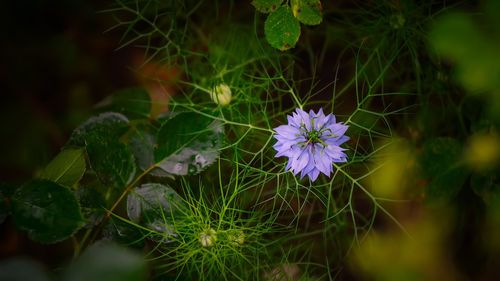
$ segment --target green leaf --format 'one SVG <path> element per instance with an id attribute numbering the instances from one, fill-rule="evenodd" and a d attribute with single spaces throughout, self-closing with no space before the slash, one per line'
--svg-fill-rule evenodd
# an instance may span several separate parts
<path id="1" fill-rule="evenodd" d="M 199 114 L 192 112 L 183 112 L 166 121 L 161 127 L 157 135 L 157 147 L 155 151 L 155 158 L 156 166 L 167 173 L 175 175 L 192 175 L 200 172 L 210 165 L 217 159 L 222 141 L 223 128 L 220 122 Z"/>
<path id="2" fill-rule="evenodd" d="M 491 40 L 491 36 L 486 35 L 483 27 L 477 24 L 473 18 L 464 14 L 455 14 L 451 13 L 444 16 L 435 21 L 435 23 L 429 35 L 429 40 L 437 53 L 457 64 L 453 72 L 466 89 L 473 92 L 486 93 L 490 91 L 496 92 L 500 85 L 499 81 L 500 69 L 500 57 L 497 50 L 500 46 L 495 40 Z M 497 100 L 494 99 L 492 105 Z"/>
<path id="3" fill-rule="evenodd" d="M 420 163 L 423 176 L 430 180 L 427 190 L 427 194 L 431 199 L 435 198 L 450 199 L 456 196 L 461 189 L 468 175 L 467 171 L 460 163 L 462 156 L 462 146 L 456 139 L 450 138 L 436 138 L 430 140 L 424 144 L 422 154 L 420 158 Z"/>
<path id="4" fill-rule="evenodd" d="M 280 50 L 283 51 L 294 47 L 298 40 L 300 35 L 300 25 L 299 21 L 295 18 L 290 7 L 286 6 L 282 6 L 268 16 L 265 22 L 265 35 L 267 40 L 271 46 Z"/>
<path id="5" fill-rule="evenodd" d="M 105 213 L 106 203 L 104 197 L 95 187 L 91 186 L 81 186 L 76 190 L 75 194 L 79 203 L 81 207 L 81 211 L 86 223 L 85 227 L 92 227 L 97 225 L 103 220 Z"/>
<path id="6" fill-rule="evenodd" d="M 142 171 L 146 170 L 155 164 L 155 154 L 154 154 L 156 146 L 156 136 L 159 130 L 150 123 L 138 123 L 133 126 L 127 135 L 127 141 L 130 148 L 136 160 L 138 166 Z M 173 173 L 169 173 L 164 170 L 160 168 L 154 168 L 150 173 L 150 174 L 161 177 L 168 177 L 173 179 Z"/>
<path id="7" fill-rule="evenodd" d="M 104 185 L 113 187 L 117 189 L 122 189 L 131 181 L 136 172 L 135 160 L 131 151 L 120 139 L 125 132 L 129 129 L 129 120 L 123 115 L 118 113 L 108 112 L 91 118 L 73 132 L 69 143 L 74 145 L 85 146 L 91 167 L 96 173 L 98 177 Z"/>
<path id="8" fill-rule="evenodd" d="M 112 186 L 119 190 L 123 189 L 133 178 L 136 171 L 135 160 L 133 155 L 129 148 L 123 143 L 116 139 L 89 138 L 87 145 L 87 151 L 91 167 L 96 173 L 102 183 L 107 186 Z"/>
<path id="9" fill-rule="evenodd" d="M 175 234 L 175 230 L 172 222 L 172 218 L 182 216 L 182 211 L 185 207 L 184 201 L 182 199 L 171 187 L 155 183 L 148 183 L 140 186 L 132 191 L 127 198 L 127 213 L 129 218 L 135 223 L 139 223 L 152 230 L 160 234 L 162 238 L 167 239 Z"/>
<path id="10" fill-rule="evenodd" d="M 46 180 L 35 180 L 24 185 L 14 193 L 12 200 L 12 215 L 17 226 L 21 229 L 28 232 L 28 236 L 34 240 L 43 243 L 54 243 L 65 239 L 69 237 L 82 227 L 84 223 L 77 200 L 74 195 L 69 189 L 54 182 Z"/>
<path id="11" fill-rule="evenodd" d="M 135 226 L 119 218 L 115 217 L 111 217 L 111 218 L 108 222 L 104 227 L 103 232 L 103 237 L 108 240 L 111 240 L 122 245 L 131 246 L 135 248 L 143 248 L 144 244 L 144 239 L 147 233 L 143 234 L 143 231 Z"/>
<path id="12" fill-rule="evenodd" d="M 122 114 L 113 112 L 107 112 L 90 118 L 75 130 L 73 132 L 68 143 L 75 146 L 84 147 L 86 144 L 89 138 L 96 139 L 106 139 L 104 138 L 116 139 L 120 137 L 128 130 L 129 124 L 128 118 Z"/>
<path id="13" fill-rule="evenodd" d="M 154 152 L 156 144 L 156 136 L 158 129 L 148 122 L 135 123 L 127 134 L 127 142 L 131 150 L 135 157 L 137 164 L 141 170 L 145 170 L 149 168 L 154 162 Z"/>
<path id="14" fill-rule="evenodd" d="M 68 269 L 63 280 L 68 281 L 86 281 L 90 280 L 97 281 L 137 281 L 146 280 L 147 274 L 147 270 L 145 260 L 138 253 L 123 247 L 114 244 L 103 242 L 98 242 L 87 249 Z"/>
<path id="15" fill-rule="evenodd" d="M 84 149 L 80 148 L 66 148 L 57 155 L 47 166 L 43 171 L 40 176 L 40 178 L 50 180 L 58 183 L 62 185 L 70 187 L 76 184 L 82 177 L 85 172 L 86 166 L 85 158 L 84 153 Z"/>
<path id="16" fill-rule="evenodd" d="M 494 173 L 483 175 L 473 174 L 471 177 L 471 188 L 478 196 L 482 198 L 486 205 L 490 206 L 499 201 L 500 197 L 500 182 L 497 174 L 493 172 Z"/>
<path id="17" fill-rule="evenodd" d="M 320 0 L 292 0 L 291 4 L 292 4 L 293 15 L 302 23 L 308 25 L 319 25 L 322 21 L 322 6 Z"/>
<path id="18" fill-rule="evenodd" d="M 102 102 L 97 106 L 108 111 L 112 111 L 121 113 L 132 119 L 150 118 L 152 104 L 150 96 L 146 90 L 142 88 L 126 88 L 113 93 L 112 95 Z"/>
<path id="19" fill-rule="evenodd" d="M 253 0 L 251 3 L 259 12 L 266 13 L 272 12 L 279 8 L 280 7 L 283 0 Z"/>
<path id="20" fill-rule="evenodd" d="M 42 266 L 36 262 L 32 260 L 24 258 L 10 258 L 12 259 L 5 260 L 0 263 L 0 280 L 5 281 L 27 281 L 25 280 L 34 281 L 49 281 L 48 274 L 44 271 Z"/>

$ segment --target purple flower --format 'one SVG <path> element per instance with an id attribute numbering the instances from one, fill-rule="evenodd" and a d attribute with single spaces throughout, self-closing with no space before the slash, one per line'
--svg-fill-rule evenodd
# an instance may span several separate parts
<path id="1" fill-rule="evenodd" d="M 296 176 L 300 171 L 302 179 L 306 174 L 312 181 L 316 180 L 320 172 L 329 177 L 333 169 L 333 162 L 347 162 L 347 156 L 343 151 L 347 150 L 339 146 L 350 139 L 344 135 L 348 127 L 341 122 L 337 123 L 334 114 L 324 115 L 322 108 L 316 114 L 312 109 L 309 113 L 297 108 L 293 114 L 287 116 L 288 121 L 288 125 L 282 125 L 274 129 L 276 133 L 274 136 L 278 142 L 273 146 L 277 152 L 276 157 L 287 156 L 289 159 L 285 170 L 291 170 Z"/>

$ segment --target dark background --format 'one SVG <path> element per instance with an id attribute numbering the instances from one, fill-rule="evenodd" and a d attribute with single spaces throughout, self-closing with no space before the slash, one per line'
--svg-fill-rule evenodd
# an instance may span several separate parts
<path id="1" fill-rule="evenodd" d="M 53 158 L 64 144 L 72 130 L 88 118 L 92 113 L 93 106 L 111 93 L 123 87 L 134 86 L 140 83 L 134 74 L 134 63 L 142 50 L 131 47 L 117 50 L 120 43 L 121 31 L 104 32 L 115 24 L 110 14 L 100 12 L 110 7 L 114 1 L 90 0 L 31 0 L 29 1 L 0 1 L 0 32 L 2 40 L 0 47 L 0 120 L 1 124 L 0 167 L 0 182 L 21 183 L 31 178 Z M 9 218 L 6 223 L 0 225 L 0 258 L 23 254 L 32 256 L 47 263 L 51 267 L 59 265 L 58 261 L 71 254 L 71 241 L 48 246 L 43 246 L 29 240 L 24 233 L 15 231 L 12 227 L 12 223 Z M 450 241 L 456 241 L 451 254 L 460 260 L 459 265 L 465 271 L 470 268 L 469 274 L 473 276 L 484 268 L 476 266 L 484 263 L 489 259 L 481 253 L 474 253 L 478 243 L 473 223 L 471 223 L 469 231 L 456 230 L 458 237 Z M 472 213 L 463 219 L 469 222 L 474 222 L 479 215 Z M 469 199 L 464 205 L 478 203 Z M 469 194 L 464 198 L 472 198 Z M 488 268 L 495 269 L 491 264 Z"/>
<path id="2" fill-rule="evenodd" d="M 30 178 L 46 164 L 59 150 L 73 129 L 90 115 L 92 106 L 115 90 L 127 86 L 136 84 L 131 69 L 132 48 L 115 51 L 119 44 L 120 32 L 104 32 L 114 24 L 113 19 L 109 14 L 99 12 L 111 6 L 112 1 L 87 0 L 34 0 L 30 1 L 0 1 L 0 32 L 2 40 L 0 47 L 0 91 L 1 95 L 0 112 L 1 131 L 0 162 L 0 180 L 17 183 Z"/>

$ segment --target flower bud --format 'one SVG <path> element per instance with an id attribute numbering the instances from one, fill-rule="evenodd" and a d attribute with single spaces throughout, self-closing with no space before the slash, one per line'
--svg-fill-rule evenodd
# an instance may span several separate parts
<path id="1" fill-rule="evenodd" d="M 406 21 L 405 17 L 401 14 L 392 14 L 389 21 L 392 28 L 395 29 L 400 29 L 405 25 Z"/>
<path id="2" fill-rule="evenodd" d="M 227 84 L 223 83 L 220 84 L 215 86 L 210 93 L 210 96 L 213 101 L 218 104 L 222 106 L 225 106 L 229 104 L 232 98 L 232 93 L 230 88 Z"/>
<path id="3" fill-rule="evenodd" d="M 232 233 L 228 235 L 228 240 L 234 245 L 240 246 L 244 244 L 245 240 L 245 235 L 243 231 L 239 230 L 240 231 L 235 231 Z"/>
<path id="4" fill-rule="evenodd" d="M 201 232 L 199 235 L 199 240 L 200 244 L 204 247 L 210 247 L 214 245 L 217 240 L 217 235 L 215 230 L 211 228 Z"/>

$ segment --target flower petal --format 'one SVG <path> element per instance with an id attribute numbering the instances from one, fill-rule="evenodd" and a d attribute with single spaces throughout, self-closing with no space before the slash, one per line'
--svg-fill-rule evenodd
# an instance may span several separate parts
<path id="1" fill-rule="evenodd" d="M 330 125 L 336 123 L 336 119 L 334 115 L 330 113 L 329 115 L 328 113 L 327 117 L 329 118 L 328 120 L 328 124 L 326 125 Z"/>
<path id="2" fill-rule="evenodd" d="M 294 140 L 292 139 L 294 139 L 301 134 L 298 128 L 292 126 L 286 125 L 282 125 L 280 126 L 273 129 L 277 132 L 278 136 L 279 135 L 288 139 Z"/>
<path id="3" fill-rule="evenodd" d="M 344 135 L 348 128 L 349 127 L 340 123 L 335 123 L 328 126 L 327 127 L 327 133 L 331 135 L 332 137 L 336 137 Z"/>
<path id="4" fill-rule="evenodd" d="M 300 109 L 296 109 L 297 114 L 300 116 L 300 125 L 305 127 L 307 131 L 311 131 L 312 127 L 311 126 L 311 116 L 304 111 L 305 110 Z"/>
<path id="5" fill-rule="evenodd" d="M 350 138 L 344 135 L 348 128 L 348 126 L 341 123 L 336 123 L 336 117 L 332 114 L 325 115 L 321 107 L 316 113 L 312 109 L 308 112 L 298 108 L 291 115 L 287 115 L 288 125 L 283 125 L 276 127 L 274 137 L 278 141 L 272 146 L 277 152 L 276 157 L 287 156 L 289 161 L 285 167 L 287 171 L 292 171 L 296 176 L 299 172 L 301 178 L 308 176 L 311 181 L 315 181 L 318 177 L 320 173 L 330 176 L 333 170 L 333 162 L 347 162 L 347 156 L 344 152 L 346 149 L 339 147 Z M 321 141 L 317 142 L 313 139 L 308 141 L 307 136 L 312 130 L 322 132 L 319 136 Z"/>
<path id="6" fill-rule="evenodd" d="M 327 176 L 329 176 L 332 169 L 332 159 L 329 157 L 328 156 L 324 150 L 320 150 L 316 156 L 315 157 L 316 164 L 316 168 L 321 172 Z"/>
<path id="7" fill-rule="evenodd" d="M 307 174 L 313 169 L 315 168 L 315 161 L 313 156 L 312 155 L 311 148 L 309 145 L 306 152 L 309 154 L 309 160 L 306 166 L 302 169 L 301 178 L 302 178 Z"/>
<path id="8" fill-rule="evenodd" d="M 299 157 L 295 159 L 294 167 L 294 174 L 296 174 L 306 167 L 306 166 L 308 163 L 310 157 L 308 153 L 305 151 L 303 151 L 299 156 Z"/>
<path id="9" fill-rule="evenodd" d="M 310 180 L 314 182 L 317 178 L 320 172 L 318 169 L 313 169 L 308 175 L 310 179 Z"/>
<path id="10" fill-rule="evenodd" d="M 340 145 L 346 142 L 350 139 L 349 137 L 344 135 L 345 136 L 343 136 L 336 140 L 337 145 Z"/>
<path id="11" fill-rule="evenodd" d="M 346 154 L 342 151 L 346 150 L 336 145 L 328 145 L 325 149 L 326 154 L 335 162 L 336 162 L 336 160 L 346 156 Z"/>

